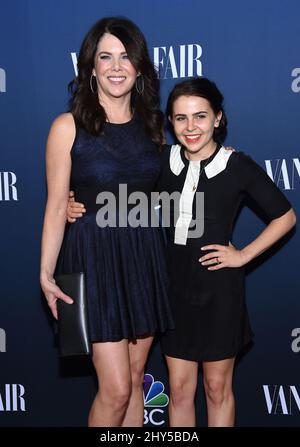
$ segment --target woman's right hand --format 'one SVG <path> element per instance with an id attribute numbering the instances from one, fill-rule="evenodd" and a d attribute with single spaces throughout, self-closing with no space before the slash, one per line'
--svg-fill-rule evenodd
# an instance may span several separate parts
<path id="1" fill-rule="evenodd" d="M 60 299 L 69 304 L 73 304 L 73 299 L 64 293 L 62 291 L 55 283 L 55 281 L 53 277 L 47 278 L 49 277 L 42 277 L 40 283 L 41 281 L 41 287 L 47 300 L 47 302 L 55 319 L 58 319 L 57 306 L 57 300 Z"/>
<path id="2" fill-rule="evenodd" d="M 78 218 L 82 217 L 86 210 L 84 207 L 84 204 L 75 201 L 74 191 L 70 191 L 69 194 L 69 198 L 67 210 L 67 219 L 69 223 L 74 223 L 77 219 Z"/>

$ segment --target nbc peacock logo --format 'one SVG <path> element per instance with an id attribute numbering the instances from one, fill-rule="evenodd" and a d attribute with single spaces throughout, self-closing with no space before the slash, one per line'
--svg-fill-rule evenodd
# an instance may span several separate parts
<path id="1" fill-rule="evenodd" d="M 163 408 L 167 406 L 169 402 L 169 398 L 164 392 L 165 388 L 164 384 L 160 381 L 155 381 L 153 376 L 150 374 L 145 374 L 144 377 L 143 387 L 144 395 L 144 425 L 148 425 L 149 423 L 153 425 L 163 425 L 166 421 L 161 419 L 161 415 L 165 415 L 165 411 Z M 160 414 L 160 420 L 156 417 Z"/>

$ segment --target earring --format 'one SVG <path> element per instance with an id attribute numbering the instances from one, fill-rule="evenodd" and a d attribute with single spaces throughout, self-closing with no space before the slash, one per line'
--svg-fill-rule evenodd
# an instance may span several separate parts
<path id="1" fill-rule="evenodd" d="M 90 82 L 90 88 L 93 94 L 96 94 L 97 92 L 97 87 L 95 91 L 93 88 L 93 78 L 97 79 L 96 78 L 96 76 L 92 74 L 91 73 Z"/>
<path id="2" fill-rule="evenodd" d="M 144 83 L 144 79 L 142 75 L 139 75 L 136 79 L 135 86 L 136 90 L 139 95 L 142 95 L 144 91 L 145 84 Z"/>

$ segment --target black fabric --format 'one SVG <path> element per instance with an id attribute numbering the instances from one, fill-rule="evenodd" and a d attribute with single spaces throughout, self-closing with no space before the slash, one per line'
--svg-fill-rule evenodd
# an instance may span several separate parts
<path id="1" fill-rule="evenodd" d="M 174 227 L 167 229 L 168 245 L 168 261 L 170 284 L 170 299 L 176 328 L 167 332 L 161 339 L 163 351 L 166 355 L 187 360 L 202 361 L 210 361 L 233 357 L 251 340 L 253 334 L 249 322 L 245 298 L 244 268 L 225 268 L 211 272 L 197 260 L 206 253 L 199 249 L 205 245 L 212 244 L 228 245 L 232 238 L 232 228 L 238 210 L 246 195 L 250 196 L 259 206 L 269 219 L 278 218 L 290 209 L 291 205 L 261 167 L 243 153 L 233 152 L 230 157 L 225 169 L 214 177 L 207 178 L 205 171 L 201 174 L 197 190 L 204 192 L 204 233 L 200 238 L 187 240 L 187 245 L 178 245 L 174 243 Z M 181 156 L 185 166 L 180 174 L 176 175 L 170 170 L 170 147 L 162 155 L 162 169 L 158 187 L 160 191 L 182 191 L 188 167 L 188 163 L 181 149 Z M 194 220 L 196 217 L 196 211 L 194 202 Z"/>

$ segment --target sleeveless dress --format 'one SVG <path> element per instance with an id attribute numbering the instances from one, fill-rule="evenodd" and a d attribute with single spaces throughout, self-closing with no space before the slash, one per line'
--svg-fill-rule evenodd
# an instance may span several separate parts
<path id="1" fill-rule="evenodd" d="M 85 272 L 91 342 L 118 341 L 124 339 L 134 339 L 146 335 L 163 332 L 170 328 L 174 327 L 168 299 L 168 280 L 165 263 L 165 246 L 161 228 L 148 226 L 121 225 L 120 217 L 128 217 L 132 205 L 126 210 L 124 199 L 120 207 L 120 185 L 127 190 L 127 197 L 137 191 L 142 192 L 149 199 L 157 181 L 160 170 L 160 161 L 157 147 L 146 135 L 139 119 L 136 115 L 131 121 L 123 124 L 105 123 L 103 135 L 94 137 L 81 128 L 76 128 L 76 135 L 71 152 L 72 165 L 70 187 L 75 193 L 76 200 L 85 204 L 87 212 L 74 223 L 67 225 L 55 273 L 66 273 Z M 100 212 L 107 203 L 95 204 L 98 193 L 105 193 L 112 200 L 108 215 L 117 225 L 99 226 L 96 219 Z M 103 213 L 101 222 L 107 216 Z"/>
<path id="2" fill-rule="evenodd" d="M 171 207 L 171 224 L 167 231 L 168 242 L 167 257 L 170 285 L 170 301 L 174 317 L 175 329 L 166 332 L 161 338 L 162 349 L 165 355 L 190 361 L 216 361 L 236 356 L 243 347 L 248 344 L 253 335 L 249 321 L 245 297 L 245 275 L 244 268 L 226 268 L 210 271 L 197 260 L 207 252 L 199 250 L 205 245 L 214 244 L 228 245 L 232 238 L 233 225 L 240 206 L 246 196 L 254 200 L 269 220 L 280 217 L 291 208 L 291 204 L 268 176 L 265 171 L 248 156 L 241 152 L 232 152 L 219 145 L 214 153 L 207 159 L 199 162 L 198 172 L 200 173 L 198 184 L 194 185 L 193 176 L 189 174 L 193 167 L 184 154 L 184 146 L 174 145 L 165 149 L 162 154 L 162 169 L 158 189 L 170 193 L 177 191 L 181 194 L 181 211 L 179 220 Z M 192 229 L 192 225 L 185 220 L 189 216 L 199 223 L 199 218 L 203 219 L 204 226 Z M 202 195 L 195 195 L 196 191 L 203 194 L 204 201 L 203 207 L 198 199 Z M 187 230 L 192 231 L 187 238 Z"/>

